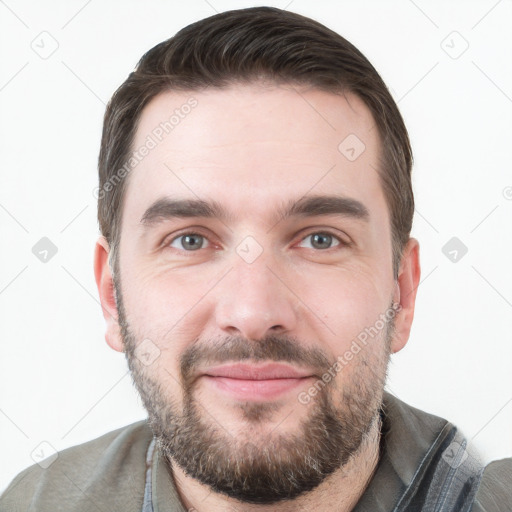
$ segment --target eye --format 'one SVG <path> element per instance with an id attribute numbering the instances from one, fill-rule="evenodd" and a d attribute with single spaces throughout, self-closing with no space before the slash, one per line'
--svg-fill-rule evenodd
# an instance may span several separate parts
<path id="1" fill-rule="evenodd" d="M 174 238 L 168 245 L 176 249 L 183 250 L 189 252 L 196 251 L 200 249 L 205 248 L 204 244 L 207 243 L 207 238 L 201 234 L 195 233 L 186 233 L 181 235 Z"/>
<path id="2" fill-rule="evenodd" d="M 311 239 L 311 248 L 321 250 L 326 250 L 336 246 L 345 245 L 349 245 L 344 242 L 338 237 L 328 232 L 315 232 L 309 234 L 301 240 L 301 243 L 308 239 Z"/>

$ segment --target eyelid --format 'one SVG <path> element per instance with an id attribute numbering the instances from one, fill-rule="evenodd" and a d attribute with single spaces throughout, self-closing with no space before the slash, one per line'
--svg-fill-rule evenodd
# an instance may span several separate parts
<path id="1" fill-rule="evenodd" d="M 336 239 L 339 243 L 339 245 L 332 247 L 328 249 L 320 250 L 318 251 L 325 252 L 336 247 L 345 247 L 350 246 L 352 242 L 350 240 L 346 240 L 339 234 L 332 229 L 319 227 L 315 227 L 313 228 L 307 228 L 306 234 L 301 234 L 301 237 L 298 243 L 304 241 L 308 237 L 314 234 L 324 234 L 329 235 Z"/>
<path id="2" fill-rule="evenodd" d="M 348 234 L 338 229 L 332 227 L 328 227 L 321 225 L 314 226 L 309 226 L 305 228 L 299 232 L 299 236 L 301 236 L 301 240 L 309 235 L 319 233 L 332 235 L 338 239 L 342 242 L 346 244 L 351 243 L 351 239 Z"/>
<path id="3" fill-rule="evenodd" d="M 185 253 L 192 253 L 200 251 L 188 251 L 181 249 L 171 248 L 170 245 L 172 243 L 176 240 L 184 236 L 189 235 L 197 235 L 201 236 L 207 240 L 209 244 L 217 245 L 211 239 L 209 234 L 206 234 L 204 229 L 200 228 L 195 228 L 193 225 L 166 237 L 165 237 L 160 246 L 164 249 L 169 248 Z"/>

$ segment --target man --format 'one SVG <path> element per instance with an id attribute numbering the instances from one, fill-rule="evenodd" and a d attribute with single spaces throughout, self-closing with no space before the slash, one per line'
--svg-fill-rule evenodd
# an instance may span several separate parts
<path id="1" fill-rule="evenodd" d="M 99 163 L 98 217 L 102 233 L 95 251 L 95 274 L 107 327 L 106 340 L 113 349 L 125 352 L 133 378 L 148 413 L 148 419 L 64 451 L 46 470 L 37 465 L 19 474 L 0 499 L 1 510 L 134 511 L 499 511 L 511 510 L 512 460 L 502 460 L 483 468 L 454 425 L 409 406 L 383 391 L 389 358 L 408 342 L 420 277 L 419 244 L 410 235 L 414 206 L 410 177 L 412 156 L 404 121 L 383 82 L 366 58 L 345 39 L 310 19 L 278 9 L 264 7 L 225 12 L 191 25 L 145 54 L 134 71 L 115 93 L 106 111 Z"/>

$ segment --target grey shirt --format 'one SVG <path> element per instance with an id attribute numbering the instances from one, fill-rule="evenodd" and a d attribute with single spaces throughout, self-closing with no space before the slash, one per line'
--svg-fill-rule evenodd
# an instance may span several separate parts
<path id="1" fill-rule="evenodd" d="M 382 413 L 383 422 L 380 459 L 373 477 L 353 512 L 512 512 L 512 458 L 496 461 L 484 468 L 455 427 L 445 420 L 414 408 L 386 393 Z M 36 464 L 21 472 L 11 483 L 0 498 L 0 512 L 36 511 L 41 512 L 187 512 L 180 500 L 171 474 L 146 421 L 141 421 L 101 436 L 94 440 L 60 451 L 55 461 L 46 469 Z"/>

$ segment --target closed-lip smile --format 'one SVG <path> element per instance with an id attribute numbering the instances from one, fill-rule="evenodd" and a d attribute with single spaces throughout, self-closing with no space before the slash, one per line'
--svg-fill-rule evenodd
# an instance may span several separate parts
<path id="1" fill-rule="evenodd" d="M 201 372 L 201 376 L 218 390 L 238 400 L 249 401 L 266 401 L 275 399 L 303 384 L 305 380 L 315 376 L 310 370 L 295 367 L 288 364 L 271 362 L 262 364 L 244 363 L 232 363 L 206 368 Z"/>

